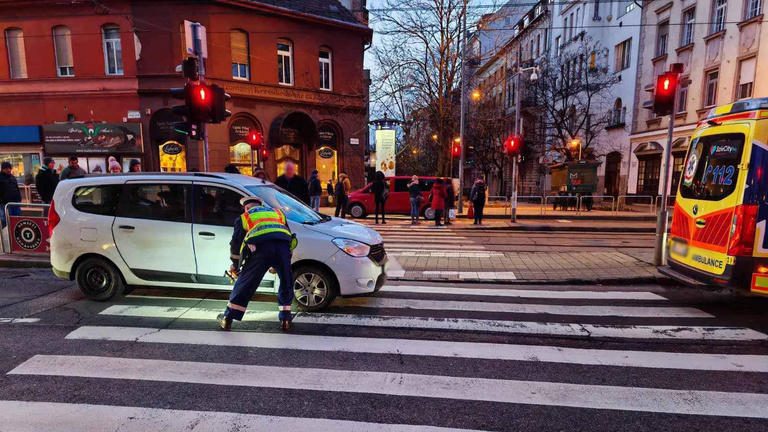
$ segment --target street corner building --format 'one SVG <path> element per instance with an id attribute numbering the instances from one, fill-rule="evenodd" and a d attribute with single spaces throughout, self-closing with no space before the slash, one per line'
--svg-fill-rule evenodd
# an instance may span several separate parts
<path id="1" fill-rule="evenodd" d="M 127 172 L 131 159 L 140 159 L 145 171 L 180 172 L 203 169 L 203 141 L 191 140 L 174 126 L 183 120 L 170 109 L 181 102 L 172 98 L 170 88 L 183 87 L 185 81 L 177 67 L 187 55 L 184 20 L 199 22 L 207 29 L 205 81 L 223 87 L 232 97 L 227 106 L 233 115 L 223 123 L 208 126 L 210 171 L 220 171 L 228 164 L 235 164 L 243 174 L 251 174 L 252 160 L 274 181 L 288 161 L 295 162 L 305 177 L 317 168 L 323 182 L 335 179 L 341 171 L 349 175 L 355 186 L 363 186 L 367 126 L 368 82 L 362 61 L 372 37 L 363 0 L 231 0 L 189 1 L 158 0 L 81 2 L 77 1 L 0 0 L 0 106 L 4 107 L 0 122 L 0 159 L 11 161 L 19 178 L 35 173 L 43 157 L 54 157 L 59 169 L 66 166 L 67 157 L 76 153 L 81 159 L 80 166 L 90 172 L 107 172 L 107 159 L 113 155 Z M 261 131 L 267 152 L 253 151 L 247 143 L 248 130 Z"/>

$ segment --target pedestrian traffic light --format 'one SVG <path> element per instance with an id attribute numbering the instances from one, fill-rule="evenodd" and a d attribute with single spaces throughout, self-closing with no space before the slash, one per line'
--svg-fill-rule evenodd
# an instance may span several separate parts
<path id="1" fill-rule="evenodd" d="M 269 158 L 269 152 L 265 145 L 263 146 L 259 152 L 259 155 L 260 161 L 264 162 L 265 161 Z"/>
<path id="2" fill-rule="evenodd" d="M 231 96 L 221 87 L 215 84 L 210 87 L 213 99 L 212 104 L 211 123 L 219 123 L 224 121 L 231 116 L 231 112 L 226 107 L 226 102 L 230 100 Z"/>
<path id="3" fill-rule="evenodd" d="M 453 157 L 459 157 L 461 154 L 461 146 L 460 142 L 454 142 L 452 145 L 451 153 Z"/>
<path id="4" fill-rule="evenodd" d="M 513 135 L 508 136 L 504 143 L 504 153 L 511 155 L 516 155 L 520 153 L 522 148 L 522 136 L 511 134 Z"/>
<path id="5" fill-rule="evenodd" d="M 263 137 L 260 131 L 256 129 L 249 129 L 247 137 L 247 141 L 251 148 L 255 150 L 260 148 L 263 143 Z"/>
<path id="6" fill-rule="evenodd" d="M 678 74 L 673 72 L 667 72 L 658 76 L 654 94 L 653 109 L 654 113 L 658 116 L 671 115 L 674 108 L 675 97 L 678 84 Z"/>
<path id="7" fill-rule="evenodd" d="M 207 85 L 202 83 L 189 81 L 184 88 L 171 88 L 171 96 L 178 99 L 184 99 L 185 105 L 175 106 L 171 109 L 175 114 L 186 117 L 187 121 L 191 123 L 207 123 L 211 121 L 213 104 L 213 96 L 211 88 Z"/>

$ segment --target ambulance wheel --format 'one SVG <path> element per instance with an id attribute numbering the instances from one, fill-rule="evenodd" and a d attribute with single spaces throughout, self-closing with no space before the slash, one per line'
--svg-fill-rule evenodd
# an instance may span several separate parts
<path id="1" fill-rule="evenodd" d="M 327 307 L 334 299 L 338 292 L 338 288 L 335 278 L 325 269 L 319 266 L 313 265 L 301 265 L 294 269 L 294 281 L 293 286 L 295 298 L 298 304 L 300 309 L 307 311 L 318 311 Z"/>
<path id="2" fill-rule="evenodd" d="M 354 218 L 364 218 L 366 217 L 366 213 L 365 209 L 363 205 L 358 203 L 356 203 L 349 207 L 349 214 Z"/>
<path id="3" fill-rule="evenodd" d="M 75 279 L 79 288 L 87 298 L 97 301 L 107 301 L 118 295 L 124 294 L 125 290 L 125 285 L 119 271 L 109 262 L 105 259 L 96 257 L 86 259 L 76 267 Z"/>

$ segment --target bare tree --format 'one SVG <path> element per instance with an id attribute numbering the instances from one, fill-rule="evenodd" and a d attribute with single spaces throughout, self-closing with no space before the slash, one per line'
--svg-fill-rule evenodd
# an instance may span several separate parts
<path id="1" fill-rule="evenodd" d="M 486 179 L 490 179 L 493 174 L 499 175 L 503 180 L 503 174 L 506 165 L 509 161 L 509 157 L 503 152 L 503 142 L 509 134 L 512 122 L 506 114 L 504 108 L 493 101 L 484 101 L 472 106 L 468 109 L 466 138 L 471 147 L 468 151 L 468 159 L 475 169 L 481 172 Z M 503 181 L 498 185 L 500 190 L 504 190 Z"/>

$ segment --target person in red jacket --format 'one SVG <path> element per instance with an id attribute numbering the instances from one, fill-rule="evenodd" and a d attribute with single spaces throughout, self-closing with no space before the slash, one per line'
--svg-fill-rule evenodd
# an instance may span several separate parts
<path id="1" fill-rule="evenodd" d="M 441 221 L 444 210 L 445 212 L 446 191 L 444 181 L 442 178 L 438 178 L 433 185 L 430 195 L 430 204 L 434 212 L 435 224 L 437 226 L 441 226 Z"/>

